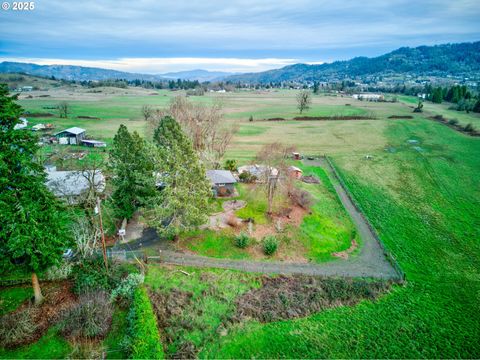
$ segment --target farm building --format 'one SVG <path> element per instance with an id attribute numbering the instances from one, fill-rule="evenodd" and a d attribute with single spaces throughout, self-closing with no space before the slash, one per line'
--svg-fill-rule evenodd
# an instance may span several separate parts
<path id="1" fill-rule="evenodd" d="M 72 127 L 59 132 L 53 135 L 58 139 L 58 140 L 60 144 L 69 145 L 67 144 L 73 145 L 77 145 L 81 144 L 82 140 L 84 140 L 86 134 L 86 130 L 78 127 Z"/>
<path id="2" fill-rule="evenodd" d="M 41 124 L 37 124 L 33 126 L 32 127 L 32 131 L 38 131 L 45 130 L 46 128 L 46 126 L 44 124 L 40 123 Z"/>
<path id="3" fill-rule="evenodd" d="M 293 152 L 292 154 L 292 158 L 295 160 L 301 160 L 303 158 L 300 153 L 296 152 Z"/>
<path id="4" fill-rule="evenodd" d="M 216 197 L 217 196 L 229 196 L 235 193 L 235 188 L 234 186 L 237 181 L 231 172 L 227 170 L 208 170 L 206 173 L 207 178 L 209 179 L 212 185 L 212 189 Z"/>
<path id="5" fill-rule="evenodd" d="M 88 147 L 106 147 L 106 143 L 102 141 L 94 140 L 82 140 L 82 144 Z"/>
<path id="6" fill-rule="evenodd" d="M 47 177 L 46 186 L 52 191 L 54 195 L 65 200 L 70 204 L 78 203 L 81 197 L 94 185 L 96 192 L 103 192 L 105 188 L 105 178 L 100 170 L 94 171 L 95 170 L 73 171 L 58 171 L 54 168 L 47 168 Z"/>
<path id="7" fill-rule="evenodd" d="M 290 166 L 287 170 L 289 176 L 296 179 L 300 179 L 302 177 L 303 173 L 303 171 L 299 168 L 294 166 Z"/>
<path id="8" fill-rule="evenodd" d="M 363 93 L 361 94 L 356 94 L 352 95 L 352 98 L 359 100 L 372 101 L 382 101 L 384 100 L 384 96 L 381 94 L 373 94 Z"/>
<path id="9" fill-rule="evenodd" d="M 26 118 L 20 117 L 19 119 L 20 123 L 18 123 L 15 125 L 14 126 L 14 130 L 25 129 L 28 125 L 28 120 Z"/>
<path id="10" fill-rule="evenodd" d="M 254 176 L 260 181 L 265 181 L 266 177 L 270 174 L 272 176 L 278 176 L 278 170 L 275 168 L 264 165 L 252 164 L 254 165 L 245 165 L 238 168 L 238 173 L 241 174 L 244 172 L 247 172 Z"/>

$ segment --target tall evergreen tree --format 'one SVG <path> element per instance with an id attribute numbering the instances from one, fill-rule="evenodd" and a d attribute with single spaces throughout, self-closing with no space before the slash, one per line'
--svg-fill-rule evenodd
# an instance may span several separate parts
<path id="1" fill-rule="evenodd" d="M 443 97 L 443 92 L 441 87 L 438 87 L 433 90 L 432 98 L 432 102 L 435 103 L 442 103 Z"/>
<path id="2" fill-rule="evenodd" d="M 164 187 L 161 193 L 159 202 L 153 209 L 153 224 L 161 234 L 171 237 L 178 235 L 182 231 L 194 228 L 206 222 L 209 204 L 208 199 L 212 195 L 209 181 L 206 178 L 205 170 L 192 146 L 191 142 L 174 118 L 167 116 L 161 120 L 154 134 L 154 140 L 158 149 L 158 170 L 162 177 Z"/>
<path id="3" fill-rule="evenodd" d="M 121 125 L 117 133 L 114 138 L 112 147 L 110 151 L 109 164 L 114 174 L 112 181 L 114 188 L 112 199 L 115 206 L 117 217 L 130 219 L 138 208 L 147 204 L 150 198 L 156 195 L 155 180 L 153 174 L 154 169 L 153 165 L 153 161 L 151 157 L 152 153 L 150 146 L 137 132 L 130 133 L 125 125 Z"/>
<path id="4" fill-rule="evenodd" d="M 8 96 L 8 87 L 4 84 L 0 84 L 0 260 L 0 270 L 3 272 L 20 267 L 31 273 L 33 290 L 36 304 L 40 303 L 43 299 L 37 273 L 60 262 L 65 248 L 69 246 L 71 240 L 67 227 L 69 219 L 62 206 L 45 185 L 46 174 L 42 165 L 36 160 L 35 156 L 38 150 L 37 139 L 30 131 L 15 130 L 14 126 L 19 122 L 19 117 L 23 111 L 20 106 L 15 103 L 17 96 Z"/>

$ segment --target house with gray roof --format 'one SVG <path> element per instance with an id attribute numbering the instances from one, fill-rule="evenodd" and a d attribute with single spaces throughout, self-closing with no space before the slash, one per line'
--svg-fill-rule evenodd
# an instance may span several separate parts
<path id="1" fill-rule="evenodd" d="M 66 171 L 58 171 L 54 168 L 47 169 L 47 176 L 46 185 L 55 196 L 64 199 L 70 204 L 75 204 L 79 202 L 83 196 L 87 194 L 89 190 L 93 189 L 99 193 L 103 192 L 105 189 L 105 178 L 100 170 Z"/>
<path id="2" fill-rule="evenodd" d="M 235 186 L 234 186 L 237 181 L 231 172 L 227 170 L 208 170 L 206 173 L 207 178 L 210 180 L 214 194 L 218 197 L 227 196 L 232 196 L 235 192 Z"/>

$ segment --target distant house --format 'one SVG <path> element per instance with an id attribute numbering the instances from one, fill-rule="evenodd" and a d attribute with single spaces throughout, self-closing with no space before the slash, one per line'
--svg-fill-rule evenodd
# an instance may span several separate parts
<path id="1" fill-rule="evenodd" d="M 208 170 L 206 173 L 207 178 L 210 180 L 212 187 L 213 193 L 214 191 L 215 196 L 229 196 L 235 193 L 235 188 L 234 186 L 237 181 L 231 172 L 227 170 Z"/>
<path id="2" fill-rule="evenodd" d="M 60 144 L 69 145 L 67 144 L 74 145 L 80 145 L 86 134 L 86 130 L 78 127 L 72 127 L 59 132 L 53 135 L 58 139 L 58 140 Z"/>
<path id="3" fill-rule="evenodd" d="M 25 92 L 29 92 L 33 90 L 33 86 L 23 86 L 22 88 L 21 86 L 21 91 Z"/>
<path id="4" fill-rule="evenodd" d="M 263 165 L 254 164 L 252 165 L 245 165 L 238 168 L 238 173 L 241 174 L 244 172 L 247 172 L 254 176 L 259 180 L 257 181 L 265 181 L 268 175 L 269 176 L 278 176 L 278 171 L 276 168 Z"/>
<path id="5" fill-rule="evenodd" d="M 382 101 L 384 100 L 384 96 L 381 94 L 374 94 L 366 93 L 362 93 L 360 94 L 356 94 L 352 95 L 352 98 L 359 100 L 372 101 Z"/>
<path id="6" fill-rule="evenodd" d="M 102 141 L 94 140 L 82 140 L 82 144 L 89 147 L 106 147 L 106 143 Z"/>
<path id="7" fill-rule="evenodd" d="M 70 204 L 78 203 L 82 196 L 93 186 L 97 192 L 103 192 L 105 188 L 105 178 L 100 170 L 94 171 L 95 170 L 73 171 L 56 171 L 56 168 L 52 167 L 46 169 L 47 175 L 46 185 L 54 195 L 65 200 Z"/>
<path id="8" fill-rule="evenodd" d="M 37 124 L 33 126 L 32 125 L 32 130 L 35 131 L 45 130 L 46 128 L 46 126 L 45 125 L 40 123 L 41 124 Z"/>
<path id="9" fill-rule="evenodd" d="M 28 120 L 26 118 L 20 117 L 19 119 L 20 123 L 19 123 L 14 126 L 14 130 L 16 130 L 25 129 L 28 125 Z"/>
<path id="10" fill-rule="evenodd" d="M 303 173 L 303 171 L 299 168 L 294 166 L 290 166 L 287 170 L 289 176 L 296 179 L 300 179 L 302 177 Z"/>
<path id="11" fill-rule="evenodd" d="M 293 152 L 292 155 L 293 159 L 296 160 L 301 160 L 302 158 L 301 154 L 297 152 Z"/>

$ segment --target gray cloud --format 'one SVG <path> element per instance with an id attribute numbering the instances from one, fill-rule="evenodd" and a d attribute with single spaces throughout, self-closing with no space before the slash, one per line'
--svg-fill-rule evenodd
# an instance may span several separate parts
<path id="1" fill-rule="evenodd" d="M 471 0 L 448 1 L 444 0 L 415 1 L 411 0 L 369 1 L 283 0 L 263 0 L 197 1 L 187 0 L 165 1 L 143 0 L 88 0 L 79 2 L 60 0 L 36 0 L 36 10 L 29 12 L 0 11 L 0 54 L 5 57 L 92 59 L 187 57 L 252 58 L 299 58 L 305 60 L 318 61 L 352 57 L 356 55 L 375 55 L 401 46 L 478 40 L 480 36 L 480 8 L 477 1 Z"/>

